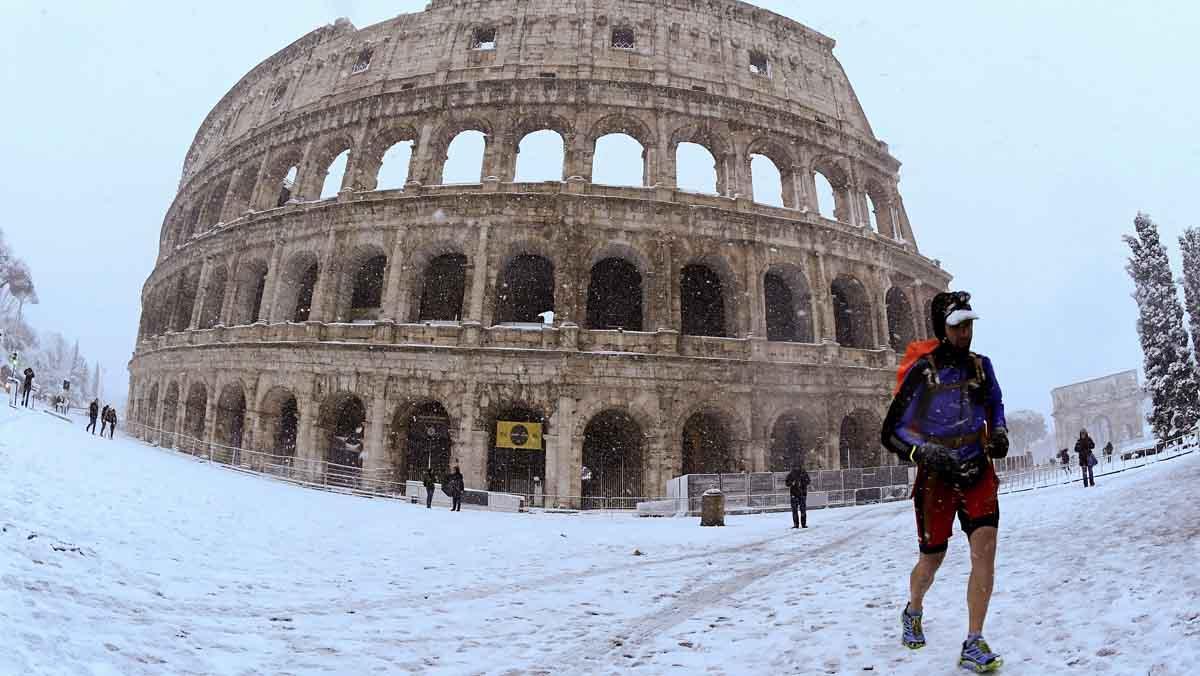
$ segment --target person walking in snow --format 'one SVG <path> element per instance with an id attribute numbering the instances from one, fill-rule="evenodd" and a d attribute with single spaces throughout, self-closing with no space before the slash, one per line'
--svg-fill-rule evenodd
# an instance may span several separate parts
<path id="1" fill-rule="evenodd" d="M 802 465 L 798 466 L 790 472 L 785 479 L 785 485 L 789 487 L 791 499 L 791 506 L 794 528 L 807 528 L 806 506 L 807 494 L 811 480 L 809 475 Z"/>
<path id="2" fill-rule="evenodd" d="M 431 468 L 427 468 L 423 478 L 423 484 L 426 496 L 426 503 L 427 509 L 431 509 L 435 485 L 435 479 Z"/>
<path id="3" fill-rule="evenodd" d="M 117 416 L 115 407 L 108 407 L 107 417 L 109 438 L 112 439 L 115 432 L 115 428 L 117 424 Z"/>
<path id="4" fill-rule="evenodd" d="M 447 482 L 452 500 L 452 511 L 461 511 L 462 497 L 465 490 L 464 478 L 458 465 L 455 465 L 453 471 L 447 480 Z"/>
<path id="5" fill-rule="evenodd" d="M 1002 394 L 989 358 L 971 352 L 974 321 L 980 318 L 970 306 L 970 295 L 962 291 L 936 294 L 930 307 L 935 339 L 910 344 L 897 375 L 897 389 L 881 430 L 881 443 L 904 461 L 915 463 L 918 469 L 913 495 L 920 555 L 909 579 L 909 599 L 901 615 L 902 644 L 911 649 L 923 648 L 926 642 L 922 627 L 923 601 L 945 556 L 956 514 L 971 550 L 971 571 L 967 589 L 968 633 L 961 650 L 958 666 L 978 672 L 996 671 L 1003 663 L 982 636 L 993 585 L 999 513 L 997 476 L 990 459 L 1007 457 L 1009 444 Z"/>
<path id="6" fill-rule="evenodd" d="M 24 377 L 22 395 L 22 406 L 29 407 L 29 399 L 32 387 L 32 384 L 35 378 L 35 373 L 31 367 L 27 367 L 23 373 Z"/>
<path id="7" fill-rule="evenodd" d="M 101 425 L 100 436 L 103 438 L 105 435 L 108 423 L 109 407 L 108 405 L 105 405 L 100 413 L 100 419 Z"/>
<path id="8" fill-rule="evenodd" d="M 1071 472 L 1069 467 L 1070 461 L 1070 455 L 1067 448 L 1060 449 L 1059 456 L 1062 471 L 1069 476 Z"/>
<path id="9" fill-rule="evenodd" d="M 89 405 L 88 411 L 89 423 L 85 430 L 86 431 L 90 431 L 94 436 L 96 432 L 95 427 L 99 412 L 99 408 L 98 401 L 94 399 Z"/>
<path id="10" fill-rule="evenodd" d="M 1103 450 L 1104 459 L 1105 463 L 1111 462 L 1114 452 L 1114 448 L 1111 441 L 1108 441 L 1104 447 Z"/>
<path id="11" fill-rule="evenodd" d="M 1083 480 L 1083 487 L 1095 486 L 1093 471 L 1093 467 L 1095 463 L 1093 452 L 1095 445 L 1085 428 L 1080 431 L 1080 436 L 1075 445 L 1075 451 L 1077 454 Z"/>

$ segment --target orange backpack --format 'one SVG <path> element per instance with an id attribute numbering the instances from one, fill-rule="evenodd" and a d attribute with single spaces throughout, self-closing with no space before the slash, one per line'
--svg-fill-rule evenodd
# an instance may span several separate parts
<path id="1" fill-rule="evenodd" d="M 940 342 L 936 337 L 925 341 L 914 341 L 909 344 L 898 368 L 893 396 L 898 394 L 906 376 L 917 361 L 935 351 Z"/>

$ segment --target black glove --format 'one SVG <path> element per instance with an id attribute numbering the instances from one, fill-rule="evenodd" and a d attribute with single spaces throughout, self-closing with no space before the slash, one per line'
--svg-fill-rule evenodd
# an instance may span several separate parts
<path id="1" fill-rule="evenodd" d="M 1003 427 L 999 427 L 992 431 L 988 446 L 986 450 L 988 455 L 992 458 L 998 459 L 1006 457 L 1009 451 L 1010 446 L 1007 429 Z"/>
<path id="2" fill-rule="evenodd" d="M 949 449 L 937 443 L 929 442 L 915 448 L 912 457 L 913 461 L 924 468 L 933 475 L 947 479 L 955 476 L 959 470 L 959 464 L 956 454 Z"/>

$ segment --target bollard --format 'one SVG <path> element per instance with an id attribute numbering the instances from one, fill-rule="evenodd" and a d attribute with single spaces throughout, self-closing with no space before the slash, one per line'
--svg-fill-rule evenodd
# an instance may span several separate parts
<path id="1" fill-rule="evenodd" d="M 725 497 L 719 489 L 712 488 L 705 491 L 702 496 L 701 509 L 701 527 L 716 526 L 724 526 L 725 504 Z"/>

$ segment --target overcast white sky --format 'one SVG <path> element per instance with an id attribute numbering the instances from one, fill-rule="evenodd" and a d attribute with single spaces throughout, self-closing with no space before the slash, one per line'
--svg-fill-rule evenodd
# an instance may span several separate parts
<path id="1" fill-rule="evenodd" d="M 901 188 L 921 249 L 955 275 L 954 287 L 970 290 L 984 319 L 977 326 L 976 349 L 993 357 L 1008 407 L 1051 411 L 1050 388 L 1141 365 L 1130 282 L 1123 268 L 1128 251 L 1120 239 L 1140 208 L 1159 222 L 1178 268 L 1176 237 L 1185 226 L 1200 226 L 1194 202 L 1200 182 L 1199 6 L 1194 3 L 1066 0 L 1005 2 L 804 2 L 760 0 L 756 3 L 830 35 L 876 133 L 903 163 Z M 35 325 L 79 338 L 88 356 L 104 363 L 108 393 L 124 393 L 137 324 L 140 287 L 153 266 L 159 226 L 176 190 L 184 154 L 204 116 L 251 67 L 310 30 L 345 15 L 360 27 L 425 7 L 421 0 L 162 3 L 0 0 L 0 89 L 6 96 L 0 111 L 0 227 L 34 272 L 42 304 L 28 312 Z"/>

